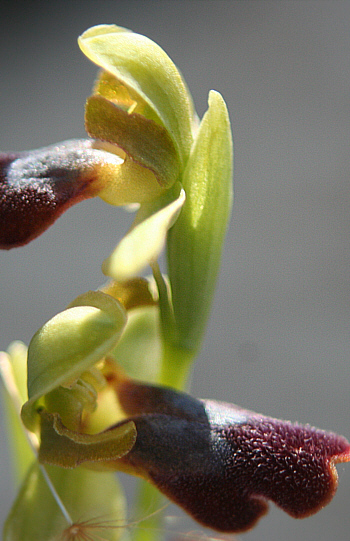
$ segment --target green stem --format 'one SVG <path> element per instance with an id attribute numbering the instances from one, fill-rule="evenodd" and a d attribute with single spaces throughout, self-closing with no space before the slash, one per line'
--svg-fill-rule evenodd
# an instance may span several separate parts
<path id="1" fill-rule="evenodd" d="M 188 378 L 189 368 L 194 355 L 193 352 L 186 351 L 177 346 L 177 337 L 176 324 L 167 285 L 156 261 L 151 266 L 158 290 L 160 311 L 163 352 L 159 377 L 158 382 L 163 385 L 167 385 L 179 389 L 183 389 L 186 385 Z M 161 514 L 161 509 L 163 497 L 156 488 L 144 481 L 140 481 L 136 504 L 137 514 L 140 517 L 146 517 L 134 531 L 132 537 L 134 541 L 159 541 L 161 536 L 163 512 Z"/>
<path id="2" fill-rule="evenodd" d="M 184 389 L 187 383 L 189 371 L 195 352 L 189 350 L 184 348 L 179 344 L 176 323 L 174 316 L 171 300 L 169 296 L 168 288 L 157 262 L 153 262 L 151 266 L 158 289 L 163 349 L 163 354 L 159 378 L 159 384 L 171 386 L 180 390 Z"/>
<path id="3" fill-rule="evenodd" d="M 171 301 L 169 297 L 168 287 L 161 272 L 157 261 L 154 261 L 151 265 L 152 270 L 155 281 L 157 286 L 159 298 L 159 302 L 161 325 L 161 330 L 163 337 L 167 337 L 168 340 L 175 341 L 177 333 L 176 332 L 176 323 L 174 317 L 172 305 Z"/>
<path id="4" fill-rule="evenodd" d="M 159 384 L 170 386 L 179 390 L 183 390 L 186 389 L 190 370 L 195 353 L 177 346 L 164 338 L 163 343 L 163 354 L 161 364 L 159 379 Z"/>

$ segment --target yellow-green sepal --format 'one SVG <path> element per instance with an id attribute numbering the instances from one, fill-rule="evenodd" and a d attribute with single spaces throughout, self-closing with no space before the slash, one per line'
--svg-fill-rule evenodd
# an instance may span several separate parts
<path id="1" fill-rule="evenodd" d="M 209 95 L 209 107 L 202 120 L 183 178 L 183 183 L 186 194 L 186 202 L 178 219 L 169 233 L 167 245 L 168 270 L 172 291 L 172 300 L 177 332 L 177 347 L 193 352 L 197 351 L 204 331 L 215 287 L 223 243 L 232 205 L 233 144 L 228 113 L 224 100 L 218 92 L 211 91 Z"/>
<path id="2" fill-rule="evenodd" d="M 5 425 L 5 431 L 4 440 L 7 442 L 12 459 L 13 478 L 16 486 L 21 483 L 35 457 L 33 450 L 26 436 L 24 427 L 20 417 L 20 409 L 22 405 L 27 399 L 26 379 L 27 369 L 27 347 L 22 342 L 16 341 L 11 343 L 6 352 L 0 352 L 0 375 L 3 380 L 4 386 L 1 398 L 3 398 L 3 414 Z"/>
<path id="3" fill-rule="evenodd" d="M 184 165 L 189 154 L 192 142 L 192 126 L 194 115 L 192 100 L 187 88 L 177 68 L 162 48 L 145 36 L 140 35 L 114 25 L 100 25 L 91 28 L 80 36 L 78 42 L 82 51 L 89 59 L 114 76 L 152 109 L 154 119 L 166 128 L 176 147 L 181 164 Z"/>
<path id="4" fill-rule="evenodd" d="M 126 312 L 120 303 L 114 298 L 99 291 L 95 292 L 91 291 L 80 296 L 67 307 L 67 309 L 55 316 L 39 329 L 32 339 L 28 349 L 28 402 L 22 407 L 22 418 L 27 428 L 34 431 L 38 423 L 38 416 L 36 412 L 36 402 L 43 396 L 61 385 L 68 385 L 76 380 L 85 371 L 94 365 L 115 346 L 124 328 L 126 321 Z"/>

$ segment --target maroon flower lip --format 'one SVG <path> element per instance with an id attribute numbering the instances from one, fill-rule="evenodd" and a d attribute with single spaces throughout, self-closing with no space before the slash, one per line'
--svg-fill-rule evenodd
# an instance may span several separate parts
<path id="1" fill-rule="evenodd" d="M 98 190 L 95 182 L 99 163 L 99 152 L 92 149 L 90 139 L 68 141 L 41 149 L 28 152 L 16 153 L 0 153 L 0 249 L 8 249 L 26 244 L 38 236 L 44 231 L 64 212 L 71 206 L 83 200 L 97 195 Z"/>
<path id="2" fill-rule="evenodd" d="M 146 385 L 123 378 L 112 381 L 120 402 L 129 419 L 135 422 L 137 433 L 136 443 L 129 453 L 118 461 L 117 468 L 131 470 L 152 482 L 168 497 L 182 507 L 196 520 L 205 526 L 221 532 L 243 532 L 253 527 L 258 519 L 268 511 L 267 499 L 271 501 L 295 518 L 303 518 L 317 512 L 331 500 L 336 490 L 338 478 L 335 463 L 350 461 L 350 443 L 343 437 L 308 426 L 304 426 L 263 416 L 234 405 L 208 400 L 198 400 L 186 394 L 168 388 Z"/>
<path id="3" fill-rule="evenodd" d="M 329 503 L 336 491 L 338 480 L 335 464 L 350 461 L 350 444 L 344 437 L 309 426 L 280 420 L 246 410 L 236 405 L 212 400 L 201 400 L 171 388 L 142 383 L 128 378 L 111 359 L 106 358 L 102 373 L 110 390 L 115 393 L 116 402 L 123 412 L 122 420 L 104 431 L 123 432 L 126 423 L 133 428 L 130 438 L 121 447 L 115 439 L 116 446 L 99 447 L 87 453 L 79 447 L 83 435 L 86 441 L 83 422 L 80 432 L 66 430 L 57 411 L 41 412 L 42 430 L 39 457 L 40 462 L 66 467 L 98 462 L 100 467 L 124 472 L 139 476 L 152 483 L 171 500 L 180 506 L 203 526 L 222 532 L 231 533 L 243 532 L 253 527 L 268 510 L 269 499 L 294 518 L 303 518 L 315 513 Z M 107 434 L 100 441 L 110 441 Z"/>

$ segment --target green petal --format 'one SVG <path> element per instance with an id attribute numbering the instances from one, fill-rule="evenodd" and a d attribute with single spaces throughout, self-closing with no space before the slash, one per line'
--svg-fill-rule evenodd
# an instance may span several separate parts
<path id="1" fill-rule="evenodd" d="M 232 139 L 229 118 L 225 102 L 219 93 L 211 91 L 209 95 L 209 108 L 203 118 L 183 179 L 183 183 L 186 194 L 186 202 L 179 218 L 170 232 L 167 245 L 169 273 L 172 290 L 172 299 L 180 346 L 191 351 L 197 351 L 205 327 L 214 291 L 220 260 L 223 242 L 230 214 L 232 202 L 232 168 L 233 158 Z"/>
<path id="2" fill-rule="evenodd" d="M 121 425 L 96 434 L 84 434 L 72 431 L 66 428 L 62 423 L 58 414 L 51 414 L 43 410 L 40 412 L 41 422 L 41 444 L 39 452 L 39 460 L 41 463 L 60 466 L 66 468 L 73 468 L 83 463 L 87 463 L 103 462 L 120 458 L 130 451 L 136 440 L 136 429 L 133 422 L 127 422 Z"/>
<path id="3" fill-rule="evenodd" d="M 140 211 L 146 215 L 145 219 L 136 224 L 121 241 L 108 259 L 103 262 L 102 269 L 103 273 L 118 281 L 124 281 L 136 276 L 149 264 L 157 259 L 164 246 L 168 230 L 173 225 L 179 214 L 185 200 L 185 194 L 182 189 L 179 196 L 174 200 L 162 207 L 164 199 L 160 199 L 147 209 L 141 207 Z M 164 197 L 169 198 L 171 193 L 167 193 Z"/>
<path id="4" fill-rule="evenodd" d="M 46 466 L 48 474 L 73 521 L 80 523 L 90 537 L 84 537 L 88 539 L 102 538 L 107 541 L 119 541 L 125 531 L 124 527 L 126 519 L 126 504 L 124 495 L 115 475 L 108 472 L 97 472 L 82 468 L 71 470 Z M 57 503 L 54 499 L 41 472 L 39 464 L 34 463 L 24 482 L 5 524 L 3 541 L 51 541 L 55 539 L 71 539 L 63 536 L 68 525 Z"/>
<path id="5" fill-rule="evenodd" d="M 35 426 L 35 411 L 34 404 L 39 398 L 60 385 L 72 382 L 109 352 L 116 344 L 123 330 L 126 320 L 126 315 L 125 311 L 118 301 L 101 292 L 89 292 L 80 296 L 64 311 L 58 314 L 44 325 L 32 338 L 28 351 L 28 392 L 29 400 L 22 409 L 22 418 L 28 428 L 32 430 Z"/>
<path id="6" fill-rule="evenodd" d="M 175 147 L 165 128 L 135 112 L 130 113 L 118 105 L 99 95 L 94 95 L 87 100 L 85 114 L 85 123 L 88 134 L 93 138 L 115 144 L 137 163 L 153 172 L 157 179 L 160 186 L 169 187 L 176 181 L 179 175 L 179 163 Z M 138 182 L 136 178 L 133 182 Z"/>
<path id="7" fill-rule="evenodd" d="M 182 164 L 186 162 L 192 142 L 192 123 L 194 114 L 191 97 L 177 68 L 165 52 L 155 43 L 146 37 L 126 30 L 115 25 L 99 25 L 88 30 L 77 40 L 83 53 L 92 61 L 110 73 L 139 96 L 154 112 L 159 121 L 168 131 L 176 147 Z"/>

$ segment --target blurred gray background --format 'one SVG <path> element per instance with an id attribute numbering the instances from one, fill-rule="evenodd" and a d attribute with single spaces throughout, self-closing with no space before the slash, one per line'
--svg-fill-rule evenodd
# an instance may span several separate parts
<path id="1" fill-rule="evenodd" d="M 224 95 L 230 112 L 235 142 L 235 204 L 213 310 L 204 345 L 194 371 L 192 388 L 194 395 L 230 401 L 272 416 L 295 420 L 350 435 L 349 411 L 350 401 L 350 205 L 350 1 L 300 1 L 112 0 L 2 2 L 0 13 L 0 120 L 0 150 L 22 150 L 40 147 L 73 137 L 84 137 L 83 108 L 97 70 L 81 53 L 76 43 L 77 36 L 93 24 L 116 23 L 142 33 L 159 43 L 179 66 L 191 90 L 200 116 L 205 112 L 208 91 L 213 87 Z M 0 253 L 0 348 L 5 349 L 11 340 L 19 338 L 28 343 L 35 330 L 79 294 L 104 282 L 99 266 L 130 223 L 130 216 L 95 199 L 71 208 L 46 234 L 22 249 Z M 302 521 L 293 520 L 271 505 L 270 513 L 250 532 L 239 537 L 244 541 L 349 541 L 350 529 L 350 466 L 339 465 L 340 488 L 332 503 L 317 515 Z M 9 461 L 4 440 L 1 436 L 0 522 L 4 520 L 13 498 L 9 474 Z M 198 528 L 187 520 L 184 531 Z"/>

